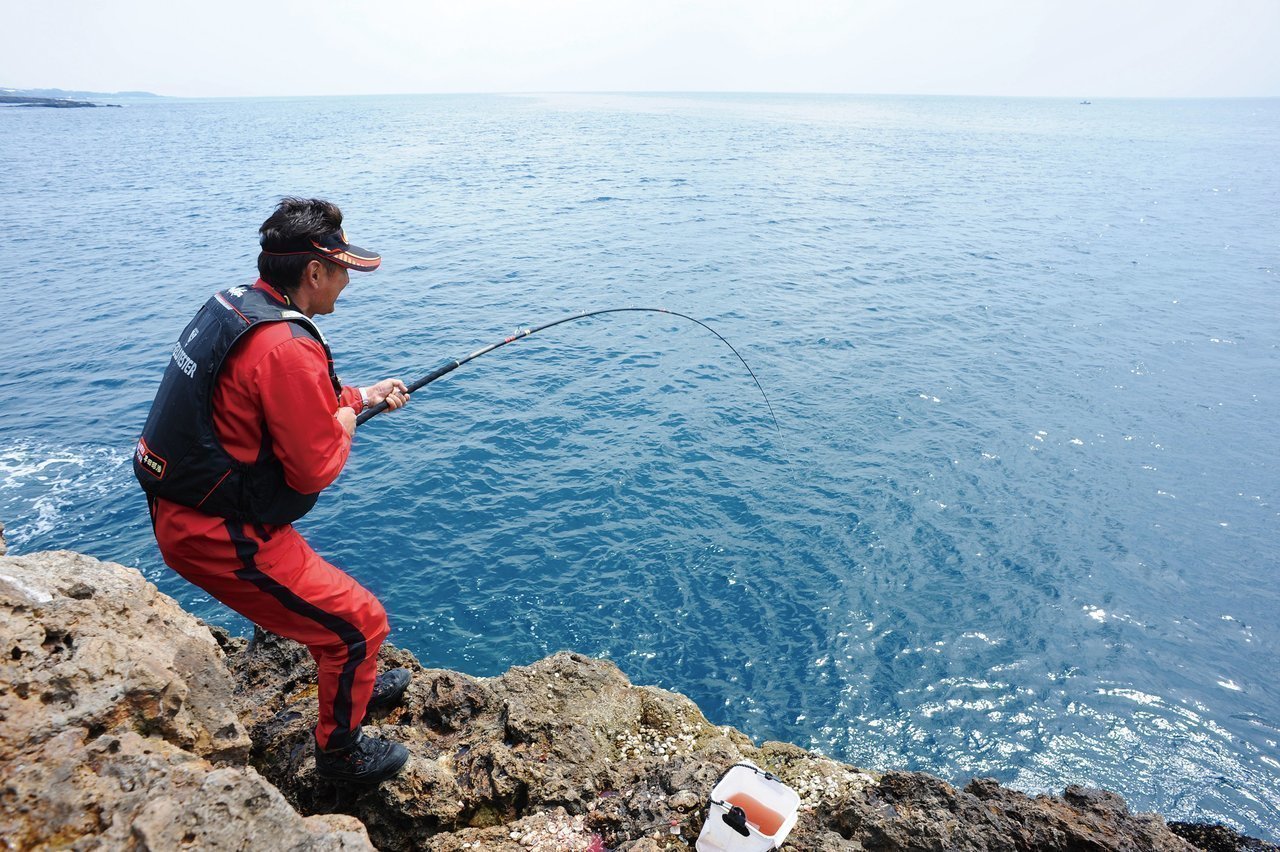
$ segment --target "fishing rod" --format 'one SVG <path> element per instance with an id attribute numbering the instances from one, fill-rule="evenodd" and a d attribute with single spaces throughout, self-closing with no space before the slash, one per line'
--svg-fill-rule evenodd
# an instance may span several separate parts
<path id="1" fill-rule="evenodd" d="M 515 341 L 560 324 L 605 314 L 629 312 L 646 312 L 666 314 L 692 322 L 711 332 L 730 348 L 747 369 L 765 401 L 777 430 L 781 435 L 781 430 L 767 395 L 753 370 L 736 348 L 718 332 L 706 323 L 684 314 L 662 308 L 640 307 L 623 307 L 582 312 L 558 319 L 533 328 L 525 328 L 501 341 L 485 346 L 466 356 L 440 367 L 408 386 L 408 392 L 412 393 L 446 375 L 466 363 Z M 361 412 L 356 421 L 359 426 L 387 409 L 389 404 L 383 401 Z"/>

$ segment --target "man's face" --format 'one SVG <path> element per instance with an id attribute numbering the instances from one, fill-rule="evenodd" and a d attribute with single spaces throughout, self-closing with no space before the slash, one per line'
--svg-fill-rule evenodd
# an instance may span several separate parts
<path id="1" fill-rule="evenodd" d="M 347 268 L 335 265 L 320 263 L 319 284 L 313 306 L 316 314 L 329 314 L 334 311 L 335 303 L 342 291 L 349 282 L 349 272 Z"/>

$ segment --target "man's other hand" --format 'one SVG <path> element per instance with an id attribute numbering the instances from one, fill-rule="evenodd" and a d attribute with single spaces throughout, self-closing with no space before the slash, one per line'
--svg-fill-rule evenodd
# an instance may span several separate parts
<path id="1" fill-rule="evenodd" d="M 385 401 L 389 410 L 396 410 L 407 404 L 410 395 L 404 382 L 397 378 L 388 378 L 364 389 L 369 405 L 372 406 Z"/>
<path id="2" fill-rule="evenodd" d="M 356 415 L 353 408 L 344 406 L 337 410 L 335 417 L 346 432 L 348 436 L 353 438 L 356 430 Z"/>

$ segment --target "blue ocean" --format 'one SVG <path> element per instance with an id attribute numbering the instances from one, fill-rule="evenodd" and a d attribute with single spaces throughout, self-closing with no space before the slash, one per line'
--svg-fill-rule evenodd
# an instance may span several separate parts
<path id="1" fill-rule="evenodd" d="M 282 194 L 326 196 L 343 206 L 349 238 L 384 255 L 382 270 L 353 278 L 334 314 L 320 320 L 347 383 L 416 377 L 515 331 L 579 311 L 628 306 L 664 307 L 703 320 L 736 346 L 761 380 L 781 429 L 741 361 L 707 330 L 664 314 L 620 313 L 560 325 L 480 358 L 419 392 L 408 408 L 362 425 L 348 469 L 300 526 L 318 550 L 381 596 L 392 617 L 392 639 L 428 664 L 487 677 L 564 648 L 611 659 L 634 681 L 687 693 L 712 720 L 874 769 L 926 770 L 958 784 L 983 775 L 1034 793 L 1085 783 L 1120 791 L 1135 809 L 1222 823 L 1280 841 L 1280 394 L 1280 100 L 1096 100 L 827 96 L 563 95 L 135 101 L 118 110 L 0 110 L 0 267 L 0 517 L 13 554 L 68 547 L 135 567 L 197 615 L 242 634 L 249 627 L 162 565 L 128 461 L 174 339 L 210 292 L 254 279 L 257 228 Z"/>

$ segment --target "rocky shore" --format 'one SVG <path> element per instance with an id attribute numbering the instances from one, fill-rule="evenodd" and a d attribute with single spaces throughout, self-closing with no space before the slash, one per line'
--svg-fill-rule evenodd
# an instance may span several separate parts
<path id="1" fill-rule="evenodd" d="M 728 766 L 746 759 L 774 773 L 801 795 L 802 814 L 785 847 L 800 850 L 1280 850 L 1218 826 L 1167 823 L 1157 815 L 1131 813 L 1120 795 L 1072 786 L 1060 796 L 1031 797 L 979 778 L 960 789 L 923 773 L 867 771 L 779 742 L 757 746 L 733 728 L 712 725 L 688 698 L 662 689 L 633 685 L 613 663 L 564 652 L 488 679 L 423 667 L 403 649 L 383 648 L 382 666 L 407 665 L 415 674 L 403 704 L 369 723 L 375 732 L 406 744 L 412 757 L 401 775 L 373 789 L 340 789 L 315 777 L 310 731 L 316 715 L 314 664 L 302 647 L 275 637 L 233 638 L 193 618 L 132 569 L 62 550 L 0 559 L 0 847 L 14 849 L 498 850 L 655 852 L 693 849 L 711 788 Z"/>
<path id="2" fill-rule="evenodd" d="M 78 101 L 69 99 L 19 96 L 0 95 L 0 106 L 29 107 L 72 108 L 120 107 L 120 104 L 101 104 L 85 101 Z"/>

